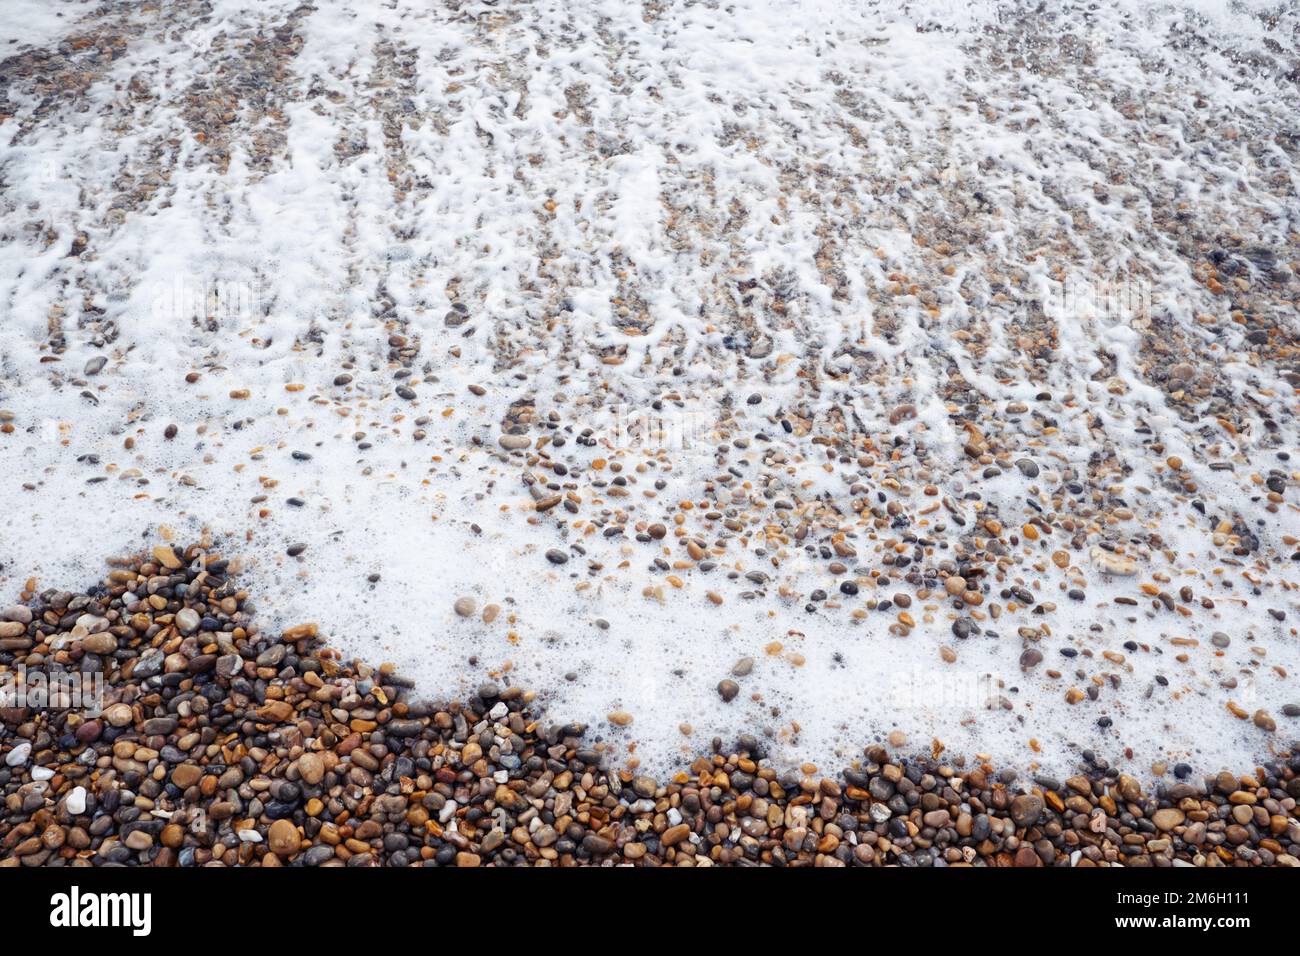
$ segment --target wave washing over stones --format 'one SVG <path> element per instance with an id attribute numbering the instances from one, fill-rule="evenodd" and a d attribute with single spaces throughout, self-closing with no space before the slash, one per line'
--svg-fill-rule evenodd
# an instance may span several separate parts
<path id="1" fill-rule="evenodd" d="M 205 543 L 180 549 L 161 543 L 151 553 L 116 561 L 104 582 L 82 594 L 50 589 L 4 611 L 3 656 L 33 674 L 103 674 L 102 698 L 93 712 L 65 707 L 0 709 L 5 734 L 0 771 L 0 866 L 173 865 L 351 866 L 480 865 L 1075 866 L 1300 866 L 1300 757 L 1286 756 L 1239 776 L 1227 771 L 1201 779 L 1184 766 L 1152 792 L 1096 754 L 1064 782 L 931 755 L 897 756 L 903 741 L 872 744 L 839 775 L 823 775 L 814 764 L 778 772 L 765 757 L 766 746 L 748 733 L 661 780 L 606 766 L 610 748 L 590 740 L 586 726 L 545 722 L 531 692 L 487 682 L 462 704 L 423 704 L 390 665 L 372 668 L 323 649 L 314 623 L 275 633 L 261 631 L 229 562 Z"/>
<path id="2" fill-rule="evenodd" d="M 1169 848 L 1119 838 L 1112 848 L 1167 859 L 1190 828 L 1203 858 L 1289 852 L 1286 761 L 1300 730 L 1296 388 L 1299 384 L 1297 136 L 1300 17 L 1293 5 L 820 3 L 187 0 L 158 4 L 31 3 L 0 30 L 0 585 L 5 602 L 100 577 L 103 555 L 214 536 L 238 559 L 267 634 L 315 621 L 348 659 L 392 662 L 427 699 L 466 700 L 489 681 L 499 689 L 411 738 L 383 731 L 373 674 L 335 700 L 300 642 L 248 642 L 193 618 L 133 629 L 132 614 L 183 614 L 174 595 L 133 591 L 110 630 L 191 662 L 157 675 L 112 748 L 81 750 L 140 776 L 124 793 L 200 788 L 231 817 L 211 824 L 232 853 L 276 800 L 253 766 L 313 744 L 270 741 L 255 709 L 283 710 L 270 688 L 332 701 L 323 725 L 360 723 L 343 775 L 390 775 L 374 792 L 391 817 L 407 780 L 449 822 L 491 833 L 461 766 L 418 762 L 502 723 L 538 765 L 492 764 L 507 790 L 530 774 L 571 775 L 586 795 L 549 812 L 599 806 L 597 834 L 615 818 L 619 774 L 749 776 L 768 807 L 743 833 L 760 847 L 773 831 L 795 858 L 881 776 L 882 838 L 996 811 L 996 775 L 956 786 L 942 760 L 1015 769 L 1023 781 L 1093 769 L 1083 790 L 1042 786 L 1046 841 L 1127 829 L 1156 840 L 1143 801 L 1177 791 Z M 734 808 L 694 776 L 643 795 L 636 820 L 715 828 Z M 865 769 L 788 810 L 770 788 L 804 762 Z M 5 624 L 6 668 L 74 612 L 46 603 Z M 514 689 L 588 729 L 581 746 L 523 732 L 534 718 Z M 180 699 L 199 726 L 199 687 L 240 695 L 224 736 L 188 727 Z M 863 744 L 892 737 L 935 765 L 863 761 Z M 48 779 L 40 792 L 9 790 L 10 810 L 62 819 Z M 171 758 L 196 752 L 224 767 L 179 787 Z M 1197 791 L 1204 772 L 1267 764 L 1249 783 Z M 1136 781 L 1135 799 L 1105 805 L 1110 770 Z M 198 738 L 179 743 L 136 722 L 174 719 Z M 747 734 L 749 758 L 699 758 Z M 114 651 L 87 650 L 112 672 L 144 647 Z M 86 824 L 127 828 L 132 800 Z M 212 655 L 235 669 L 171 676 Z M 599 747 L 608 777 L 568 754 Z M 320 825 L 343 812 L 320 782 Z M 268 786 L 309 792 L 283 768 Z M 296 802 L 285 820 L 316 839 Z M 517 798 L 551 800 L 532 777 Z M 378 852 L 372 836 L 325 831 Z M 72 754 L 55 735 L 34 750 Z"/>

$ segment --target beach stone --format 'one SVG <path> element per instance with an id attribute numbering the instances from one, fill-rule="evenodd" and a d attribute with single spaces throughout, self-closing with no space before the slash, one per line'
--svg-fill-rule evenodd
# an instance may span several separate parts
<path id="1" fill-rule="evenodd" d="M 141 732 L 147 736 L 164 736 L 170 734 L 177 728 L 179 721 L 173 717 L 156 717 L 145 720 L 141 726 Z"/>
<path id="2" fill-rule="evenodd" d="M 134 719 L 134 714 L 131 707 L 123 702 L 108 706 L 104 711 L 102 716 L 111 727 L 122 728 L 132 723 Z"/>
<path id="3" fill-rule="evenodd" d="M 1044 802 L 1042 798 L 1032 794 L 1021 794 L 1013 798 L 1010 807 L 1010 815 L 1017 828 L 1026 828 L 1036 823 L 1044 808 Z"/>
<path id="4" fill-rule="evenodd" d="M 101 632 L 90 635 L 83 639 L 81 643 L 84 650 L 90 653 L 101 655 L 107 655 L 113 653 L 117 648 L 117 640 L 111 633 Z"/>
<path id="5" fill-rule="evenodd" d="M 269 829 L 267 841 L 270 850 L 278 856 L 287 858 L 296 853 L 300 845 L 300 839 L 297 827 L 290 821 L 286 819 L 278 819 L 272 823 Z"/>
<path id="6" fill-rule="evenodd" d="M 11 605 L 0 612 L 0 618 L 4 621 L 20 624 L 25 628 L 32 620 L 32 612 L 26 605 Z"/>
<path id="7" fill-rule="evenodd" d="M 198 783 L 203 775 L 203 769 L 197 765 L 185 763 L 177 765 L 172 772 L 171 779 L 173 784 L 184 790 Z"/>
<path id="8" fill-rule="evenodd" d="M 270 700 L 263 704 L 257 711 L 257 716 L 259 720 L 270 722 L 283 722 L 293 716 L 294 710 L 293 706 L 284 700 Z"/>
<path id="9" fill-rule="evenodd" d="M 1027 844 L 1022 844 L 1016 851 L 1014 859 L 1014 865 L 1019 868 L 1029 868 L 1042 866 L 1042 862 L 1034 847 Z"/>
<path id="10" fill-rule="evenodd" d="M 1114 576 L 1131 576 L 1137 573 L 1137 563 L 1129 557 L 1114 553 L 1102 548 L 1094 547 L 1090 553 L 1093 564 L 1101 571 Z"/>
<path id="11" fill-rule="evenodd" d="M 1167 832 L 1182 824 L 1185 818 L 1183 811 L 1175 808 L 1164 808 L 1156 811 L 1152 817 L 1152 821 L 1159 830 Z"/>
<path id="12" fill-rule="evenodd" d="M 153 549 L 152 556 L 161 566 L 169 570 L 178 570 L 183 566 L 181 560 L 179 559 L 170 545 L 159 545 Z"/>
<path id="13" fill-rule="evenodd" d="M 668 828 L 661 834 L 660 839 L 661 844 L 666 847 L 672 847 L 680 843 L 688 837 L 691 831 L 689 826 L 684 822 Z"/>
<path id="14" fill-rule="evenodd" d="M 81 815 L 85 812 L 87 803 L 87 792 L 85 788 L 81 786 L 77 786 L 71 790 L 65 801 L 65 808 L 68 814 L 75 816 Z"/>
<path id="15" fill-rule="evenodd" d="M 165 664 L 165 656 L 160 649 L 152 648 L 142 653 L 131 672 L 133 679 L 142 681 L 155 676 L 163 672 Z"/>

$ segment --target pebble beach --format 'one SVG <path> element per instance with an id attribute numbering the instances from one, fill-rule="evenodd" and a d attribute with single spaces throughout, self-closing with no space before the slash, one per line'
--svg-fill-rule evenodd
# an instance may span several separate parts
<path id="1" fill-rule="evenodd" d="M 15 1 L 0 31 L 0 761 L 0 866 L 753 865 L 792 866 L 1296 866 L 1300 861 L 1300 195 L 1300 13 L 1280 4 L 771 3 L 190 0 L 166 4 Z M 13 681 L 34 672 L 97 678 L 102 707 L 22 703 Z"/>
<path id="2" fill-rule="evenodd" d="M 21 742 L 7 751 L 0 777 L 6 812 L 0 824 L 0 867 L 119 865 L 178 866 L 558 866 L 630 864 L 640 866 L 1300 866 L 1300 757 L 1271 761 L 1242 775 L 1226 771 L 1206 777 L 1178 767 L 1175 781 L 1151 788 L 1088 752 L 1082 771 L 1062 780 L 911 752 L 900 738 L 869 745 L 851 766 L 829 773 L 811 764 L 777 771 L 754 734 L 721 741 L 667 778 L 606 768 L 608 756 L 581 723 L 555 724 L 538 712 L 534 693 L 487 682 L 465 700 L 440 707 L 414 701 L 413 684 L 390 667 L 348 663 L 324 646 L 314 624 L 263 633 L 228 562 L 205 543 L 117 560 L 105 583 L 83 594 L 48 590 L 4 611 L 3 652 L 22 667 L 107 672 L 103 712 L 88 718 L 64 709 L 55 720 L 7 707 L 0 716 Z"/>

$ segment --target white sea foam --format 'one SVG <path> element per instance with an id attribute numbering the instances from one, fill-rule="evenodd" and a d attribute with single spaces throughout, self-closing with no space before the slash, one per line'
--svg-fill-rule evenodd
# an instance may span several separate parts
<path id="1" fill-rule="evenodd" d="M 617 750 L 660 767 L 715 735 L 768 734 L 780 759 L 851 760 L 865 743 L 894 728 L 951 752 L 1067 768 L 1083 746 L 1145 774 L 1160 759 L 1244 765 L 1295 729 L 1270 737 L 1226 711 L 1300 701 L 1289 535 L 1300 535 L 1292 488 L 1266 513 L 1248 476 L 1295 469 L 1294 391 L 1282 355 L 1255 351 L 1165 224 L 1180 209 L 1208 233 L 1297 260 L 1295 13 L 1282 4 L 448 3 L 213 0 L 208 14 L 188 5 L 5 5 L 0 50 L 56 47 L 69 36 L 120 37 L 113 57 L 69 52 L 88 85 L 53 97 L 20 70 L 8 81 L 0 126 L 0 403 L 15 430 L 0 436 L 0 590 L 7 600 L 32 573 L 43 587 L 75 587 L 95 580 L 105 555 L 207 528 L 239 556 L 267 627 L 315 619 L 337 647 L 370 660 L 394 660 L 434 697 L 461 696 L 489 675 L 537 689 L 557 719 L 590 720 Z M 537 521 L 519 462 L 496 445 L 512 401 L 577 426 L 607 424 L 615 404 L 642 411 L 671 391 L 683 395 L 685 413 L 716 422 L 725 407 L 734 437 L 768 431 L 789 453 L 771 497 L 850 499 L 864 471 L 779 428 L 796 408 L 823 418 L 839 408 L 885 451 L 921 439 L 926 454 L 911 473 L 954 499 L 971 490 L 1005 518 L 1102 458 L 1131 469 L 1090 486 L 1118 488 L 1140 531 L 1159 533 L 1142 570 L 1187 583 L 1219 605 L 1189 617 L 1114 604 L 1135 579 L 1107 580 L 1088 569 L 1086 549 L 1064 571 L 1032 555 L 1002 585 L 1037 581 L 1058 610 L 1044 619 L 1007 615 L 997 637 L 955 641 L 943 610 L 902 638 L 886 632 L 891 616 L 802 610 L 812 588 L 834 588 L 824 560 L 754 533 L 713 572 L 683 571 L 684 588 L 665 586 L 653 545 L 606 539 L 560 509 Z M 1135 276 L 1175 340 L 1238 402 L 1241 428 L 1185 417 L 1148 373 L 1163 334 L 1150 316 L 1051 306 L 1067 283 Z M 1184 460 L 1210 515 L 1242 514 L 1278 565 L 1255 597 L 1142 441 L 1154 435 Z M 605 499 L 636 520 L 658 520 L 662 501 L 699 500 L 721 438 L 658 455 L 628 499 Z M 957 375 L 990 406 L 989 430 L 1033 456 L 1045 471 L 974 481 L 950 388 Z M 1016 626 L 1050 624 L 1041 667 L 1024 674 Z M 1027 312 L 1039 301 L 1057 346 L 1044 357 L 1025 345 Z M 1259 301 L 1295 347 L 1295 287 Z M 753 657 L 741 696 L 724 705 L 713 688 L 735 661 Z M 490 626 L 452 613 L 452 599 L 468 594 L 504 613 Z M 605 565 L 546 562 L 575 541 Z M 772 580 L 761 599 L 727 568 L 764 571 Z M 1064 689 L 1102 682 L 1098 702 L 1069 706 Z M 619 460 L 608 447 L 568 444 L 565 455 Z M 468 305 L 470 321 L 444 324 L 449 306 Z M 1086 603 L 1064 596 L 1086 569 Z M 604 723 L 614 709 L 634 715 L 625 729 Z M 1231 646 L 1216 658 L 1211 632 L 1226 632 Z M 399 350 L 419 345 L 401 380 Z"/>

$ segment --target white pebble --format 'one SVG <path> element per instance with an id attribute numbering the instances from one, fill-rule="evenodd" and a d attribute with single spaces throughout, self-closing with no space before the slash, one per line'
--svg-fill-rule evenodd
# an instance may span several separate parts
<path id="1" fill-rule="evenodd" d="M 24 741 L 16 746 L 6 755 L 5 760 L 6 765 L 10 767 L 16 767 L 25 763 L 29 757 L 32 747 L 31 743 Z"/>
<path id="2" fill-rule="evenodd" d="M 84 614 L 78 617 L 75 626 L 77 628 L 83 628 L 86 635 L 99 633 L 105 630 L 111 625 L 107 618 L 88 614 Z"/>
<path id="3" fill-rule="evenodd" d="M 448 800 L 439 812 L 439 822 L 445 824 L 453 817 L 457 809 L 457 803 L 453 800 Z"/>
<path id="4" fill-rule="evenodd" d="M 55 775 L 55 771 L 49 768 L 37 766 L 32 768 L 31 773 L 33 780 L 40 781 L 46 781 L 50 779 Z"/>
<path id="5" fill-rule="evenodd" d="M 65 801 L 65 809 L 71 815 L 79 815 L 85 812 L 87 792 L 84 787 L 78 786 L 71 791 Z"/>

